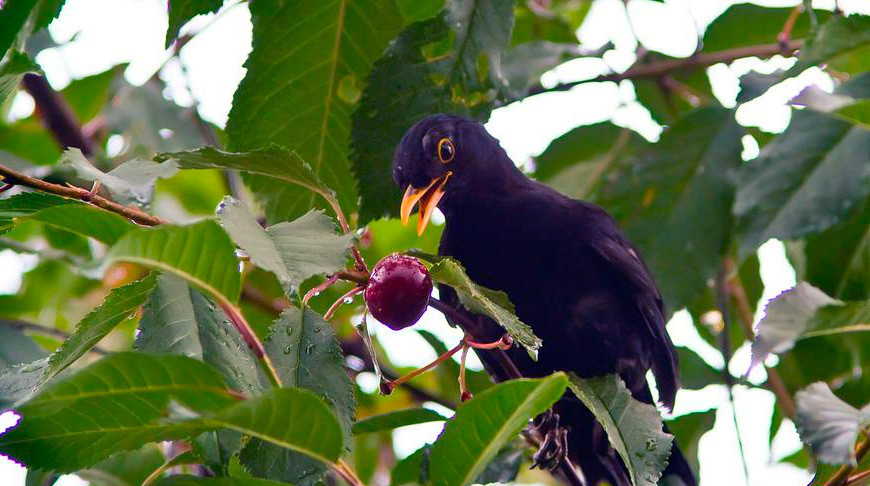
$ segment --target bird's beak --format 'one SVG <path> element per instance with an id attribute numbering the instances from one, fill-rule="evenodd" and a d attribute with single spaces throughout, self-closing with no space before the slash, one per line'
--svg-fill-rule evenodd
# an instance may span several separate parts
<path id="1" fill-rule="evenodd" d="M 400 212 L 402 223 L 407 225 L 411 213 L 415 205 L 419 202 L 420 206 L 417 228 L 417 234 L 421 236 L 427 225 L 432 213 L 445 193 L 444 188 L 448 180 L 452 174 L 451 170 L 446 173 L 433 179 L 427 187 L 417 189 L 410 185 L 407 188 L 402 199 Z"/>

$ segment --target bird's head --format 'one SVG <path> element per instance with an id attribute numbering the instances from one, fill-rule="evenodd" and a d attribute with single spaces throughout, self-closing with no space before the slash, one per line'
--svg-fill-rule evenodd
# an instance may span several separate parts
<path id="1" fill-rule="evenodd" d="M 504 152 L 495 138 L 491 136 L 479 122 L 455 115 L 437 114 L 422 118 L 405 133 L 395 152 L 392 167 L 392 176 L 397 185 L 404 190 L 400 213 L 403 223 L 407 224 L 410 214 L 418 203 L 420 216 L 417 228 L 418 234 L 422 234 L 435 208 L 440 204 L 444 207 L 462 200 L 463 196 L 508 179 L 519 172 Z"/>

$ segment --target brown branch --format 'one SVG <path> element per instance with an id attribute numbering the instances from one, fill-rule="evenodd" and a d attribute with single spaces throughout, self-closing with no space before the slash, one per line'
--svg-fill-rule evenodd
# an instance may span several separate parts
<path id="1" fill-rule="evenodd" d="M 108 211 L 116 213 L 141 225 L 154 226 L 165 223 L 161 218 L 147 214 L 137 209 L 126 207 L 99 195 L 93 193 L 89 190 L 72 186 L 67 186 L 51 183 L 32 177 L 0 164 L 0 174 L 6 183 L 26 186 L 44 192 L 79 200 Z"/>
<path id="2" fill-rule="evenodd" d="M 866 470 L 849 477 L 844 483 L 844 485 L 850 485 L 855 484 L 861 481 L 866 479 L 870 479 L 870 470 Z"/>
<path id="3" fill-rule="evenodd" d="M 560 84 L 551 88 L 545 88 L 539 85 L 533 87 L 528 90 L 527 96 L 548 92 L 569 90 L 578 85 L 593 82 L 619 81 L 626 80 L 657 78 L 676 71 L 705 67 L 720 63 L 728 63 L 740 58 L 753 57 L 770 57 L 774 55 L 791 55 L 803 46 L 803 40 L 792 40 L 782 44 L 776 43 L 748 46 L 707 53 L 699 53 L 688 58 L 664 60 L 635 65 L 624 72 L 604 74 L 593 78 Z"/>
<path id="4" fill-rule="evenodd" d="M 755 335 L 752 325 L 754 319 L 745 290 L 735 270 L 733 260 L 727 258 L 726 262 L 728 274 L 731 276 L 728 281 L 730 294 L 735 302 L 745 336 L 750 341 L 754 341 Z M 763 365 L 768 377 L 768 383 L 784 413 L 789 419 L 794 420 L 797 414 L 797 408 L 794 400 L 776 369 Z"/>
<path id="5" fill-rule="evenodd" d="M 84 136 L 81 126 L 74 113 L 63 97 L 52 88 L 44 76 L 32 73 L 24 74 L 22 82 L 24 88 L 34 99 L 37 109 L 37 113 L 57 142 L 62 148 L 75 147 L 80 149 L 86 156 L 94 153 L 94 144 L 92 140 Z"/>
<path id="6" fill-rule="evenodd" d="M 849 475 L 855 470 L 854 466 L 847 464 L 840 467 L 829 479 L 823 486 L 843 486 L 849 478 Z M 861 462 L 864 457 L 870 450 L 870 438 L 865 435 L 864 438 L 856 447 L 855 452 L 856 464 Z"/>
<path id="7" fill-rule="evenodd" d="M 58 338 L 65 340 L 69 338 L 70 334 L 59 329 L 44 326 L 24 321 L 2 318 L 0 321 L 0 325 L 11 327 L 20 331 L 28 331 L 36 334 L 40 334 Z M 98 346 L 92 346 L 89 351 L 96 354 L 105 355 L 110 352 Z"/>

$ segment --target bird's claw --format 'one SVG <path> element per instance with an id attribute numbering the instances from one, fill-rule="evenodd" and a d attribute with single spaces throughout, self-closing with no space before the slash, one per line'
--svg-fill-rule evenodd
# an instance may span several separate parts
<path id="1" fill-rule="evenodd" d="M 533 456 L 533 460 L 531 468 L 540 468 L 544 470 L 555 470 L 567 455 L 568 450 L 567 441 L 567 430 L 559 425 L 559 415 L 551 411 L 549 411 L 537 418 L 535 427 L 543 436 L 543 440 L 538 450 Z"/>

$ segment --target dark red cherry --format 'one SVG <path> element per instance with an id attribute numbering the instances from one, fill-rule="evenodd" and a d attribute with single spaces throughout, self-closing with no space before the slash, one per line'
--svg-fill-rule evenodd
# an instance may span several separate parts
<path id="1" fill-rule="evenodd" d="M 400 330 L 415 324 L 426 310 L 433 286 L 431 277 L 425 266 L 417 258 L 399 254 L 392 254 L 379 261 L 372 270 L 364 295 L 369 311 L 373 317 L 394 330 Z"/>

